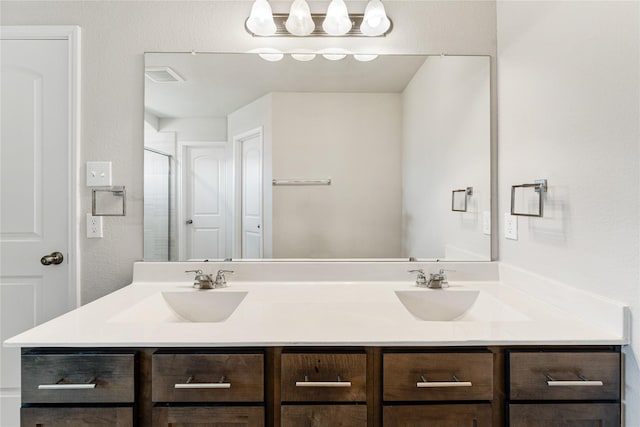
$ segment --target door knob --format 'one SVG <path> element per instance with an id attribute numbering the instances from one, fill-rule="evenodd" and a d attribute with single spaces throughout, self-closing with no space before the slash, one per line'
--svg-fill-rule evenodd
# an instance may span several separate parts
<path id="1" fill-rule="evenodd" d="M 56 264 L 54 265 L 60 264 L 63 262 L 64 258 L 62 253 L 55 251 L 48 255 L 43 256 L 40 261 L 42 265 L 49 266 L 47 265 Z"/>
<path id="2" fill-rule="evenodd" d="M 191 225 L 193 222 L 194 221 L 190 219 L 186 221 L 187 226 L 188 225 Z"/>

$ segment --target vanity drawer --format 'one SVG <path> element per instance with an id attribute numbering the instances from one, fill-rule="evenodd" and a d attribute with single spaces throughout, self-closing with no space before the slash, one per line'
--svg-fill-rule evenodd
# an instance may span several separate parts
<path id="1" fill-rule="evenodd" d="M 157 402 L 262 402 L 264 398 L 264 354 L 190 354 L 157 353 L 152 356 L 152 401 Z"/>
<path id="2" fill-rule="evenodd" d="M 508 409 L 508 427 L 552 427 L 585 426 L 616 427 L 621 426 L 620 405 L 616 403 L 539 403 L 535 404 L 509 404 Z"/>
<path id="3" fill-rule="evenodd" d="M 488 352 L 480 353 L 387 353 L 383 355 L 383 401 L 434 401 L 457 400 L 493 400 L 493 354 Z"/>
<path id="4" fill-rule="evenodd" d="M 508 352 L 509 398 L 513 400 L 616 400 L 620 398 L 620 353 L 614 352 L 517 352 Z"/>
<path id="5" fill-rule="evenodd" d="M 134 378 L 135 352 L 122 354 L 89 353 L 47 354 L 27 353 L 22 355 L 21 363 L 22 381 L 22 403 L 128 403 L 134 401 Z"/>
<path id="6" fill-rule="evenodd" d="M 363 402 L 367 400 L 366 393 L 366 353 L 283 353 L 281 357 L 281 398 L 283 402 L 306 401 L 338 402 L 342 401 L 355 402 Z"/>
<path id="7" fill-rule="evenodd" d="M 364 405 L 353 405 L 283 405 L 281 409 L 281 427 L 313 427 L 320 426 L 343 427 L 367 427 L 367 407 Z"/>

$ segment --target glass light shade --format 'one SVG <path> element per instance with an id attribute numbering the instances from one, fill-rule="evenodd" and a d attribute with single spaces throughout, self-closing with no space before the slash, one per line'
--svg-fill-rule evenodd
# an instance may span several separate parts
<path id="1" fill-rule="evenodd" d="M 325 32 L 330 35 L 337 36 L 344 35 L 350 31 L 353 23 L 349 17 L 347 7 L 344 0 L 332 0 L 328 7 L 327 13 L 323 22 L 322 26 Z"/>
<path id="2" fill-rule="evenodd" d="M 290 34 L 298 36 L 305 36 L 311 34 L 315 28 L 315 24 L 311 16 L 309 6 L 305 0 L 294 0 L 291 6 L 290 11 L 285 24 L 286 29 Z"/>
<path id="3" fill-rule="evenodd" d="M 336 61 L 344 59 L 350 53 L 348 50 L 340 48 L 327 48 L 329 49 L 325 49 L 320 52 L 325 59 L 332 61 Z"/>
<path id="4" fill-rule="evenodd" d="M 362 33 L 368 36 L 378 36 L 384 34 L 390 27 L 390 21 L 387 16 L 383 5 L 380 0 L 370 0 L 365 9 L 365 13 L 360 28 Z"/>
<path id="5" fill-rule="evenodd" d="M 276 30 L 276 26 L 273 17 L 272 10 L 267 0 L 256 0 L 252 6 L 251 13 L 246 23 L 247 28 L 254 34 L 261 36 L 269 36 L 275 34 Z"/>
<path id="6" fill-rule="evenodd" d="M 366 62 L 371 61 L 376 59 L 379 55 L 375 54 L 354 54 L 353 56 L 355 60 L 362 62 Z"/>
<path id="7" fill-rule="evenodd" d="M 300 51 L 298 52 L 291 53 L 291 57 L 294 59 L 298 61 L 305 62 L 315 59 L 316 55 L 315 53 L 311 52 Z"/>
<path id="8" fill-rule="evenodd" d="M 257 53 L 259 57 L 260 57 L 264 60 L 271 62 L 276 62 L 282 60 L 284 57 L 284 53 L 277 49 L 273 48 L 260 48 L 249 51 L 249 53 Z"/>

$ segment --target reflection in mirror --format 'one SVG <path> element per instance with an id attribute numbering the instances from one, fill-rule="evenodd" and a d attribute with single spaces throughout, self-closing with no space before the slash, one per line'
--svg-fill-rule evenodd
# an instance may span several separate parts
<path id="1" fill-rule="evenodd" d="M 392 259 L 491 260 L 491 237 L 483 232 L 482 217 L 490 214 L 490 68 L 488 56 L 457 56 L 382 55 L 370 62 L 357 62 L 352 56 L 340 61 L 328 61 L 319 56 L 311 62 L 299 62 L 287 55 L 281 62 L 268 62 L 253 54 L 230 54 L 146 53 L 145 58 L 145 137 L 144 260 L 293 258 L 318 259 Z M 452 212 L 451 190 L 473 186 L 473 193 L 466 196 L 467 212 Z"/>

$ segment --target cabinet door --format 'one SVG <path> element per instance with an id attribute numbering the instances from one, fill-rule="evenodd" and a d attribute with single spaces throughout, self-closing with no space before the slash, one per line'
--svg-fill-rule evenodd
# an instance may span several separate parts
<path id="1" fill-rule="evenodd" d="M 620 404 L 608 404 L 586 403 L 584 404 L 509 404 L 509 427 L 564 427 L 568 426 L 575 427 L 620 427 Z"/>
<path id="2" fill-rule="evenodd" d="M 55 408 L 51 407 L 45 408 L 37 408 L 32 407 L 21 409 L 21 427 L 58 427 L 67 426 L 82 427 L 86 426 L 131 427 L 134 425 L 133 420 L 133 408 L 125 408 L 75 408 L 63 407 Z"/>
<path id="3" fill-rule="evenodd" d="M 364 405 L 283 405 L 281 409 L 281 427 L 318 427 L 322 426 L 333 427 L 367 427 L 367 407 Z"/>
<path id="4" fill-rule="evenodd" d="M 383 425 L 386 427 L 422 427 L 426 426 L 431 427 L 492 427 L 492 413 L 490 404 L 439 404 L 437 405 L 409 405 L 385 406 L 383 410 Z"/>
<path id="5" fill-rule="evenodd" d="M 174 427 L 223 427 L 238 426 L 263 427 L 265 422 L 264 419 L 264 407 L 230 407 L 220 406 L 218 407 L 157 407 L 153 408 L 153 427 L 169 426 Z"/>
<path id="6" fill-rule="evenodd" d="M 479 403 L 481 404 L 463 405 L 452 404 L 448 405 L 411 405 L 385 406 L 383 412 L 383 421 L 385 427 L 421 427 L 425 426 L 434 427 L 492 427 L 491 414 L 491 405 L 487 403 Z"/>

